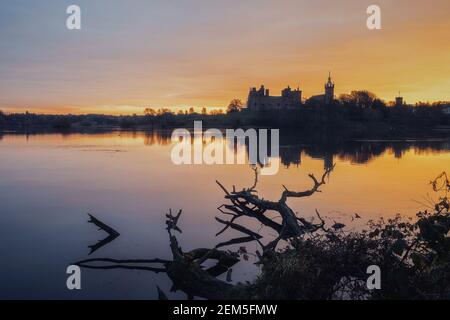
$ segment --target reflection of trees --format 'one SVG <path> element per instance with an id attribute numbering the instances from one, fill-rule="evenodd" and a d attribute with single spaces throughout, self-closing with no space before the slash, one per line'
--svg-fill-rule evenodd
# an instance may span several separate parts
<path id="1" fill-rule="evenodd" d="M 152 132 L 148 132 L 144 133 L 144 144 L 148 146 L 155 145 L 165 146 L 170 144 L 171 142 L 171 132 L 165 131 L 154 131 Z"/>
<path id="2" fill-rule="evenodd" d="M 450 141 L 444 139 L 436 140 L 383 140 L 355 140 L 351 141 L 333 140 L 334 141 L 319 139 L 307 140 L 294 134 L 286 134 L 280 136 L 280 140 L 279 155 L 281 163 L 287 167 L 291 165 L 300 165 L 302 160 L 302 154 L 314 159 L 320 159 L 324 161 L 324 169 L 326 170 L 332 167 L 336 158 L 358 164 L 365 164 L 382 155 L 387 152 L 393 153 L 395 157 L 400 159 L 406 152 L 412 149 L 419 154 L 426 153 L 433 153 L 446 152 L 450 150 Z M 148 135 L 153 139 L 146 139 L 146 144 L 169 144 L 170 142 L 170 137 L 167 132 L 156 132 Z M 226 142 L 228 149 L 232 150 L 235 154 L 243 147 L 248 156 L 249 151 L 249 145 L 247 138 L 244 147 L 235 141 L 234 148 L 231 140 Z M 271 148 L 270 136 L 268 136 L 267 157 L 274 157 Z M 259 144 L 257 147 L 258 161 L 260 164 L 267 163 L 267 159 L 260 159 Z M 208 143 L 204 139 L 203 144 Z M 164 139 L 163 143 L 159 141 Z"/>
<path id="3" fill-rule="evenodd" d="M 446 140 L 402 141 L 326 141 L 303 141 L 299 137 L 292 139 L 292 137 L 280 136 L 280 157 L 281 163 L 288 167 L 291 165 L 301 165 L 302 154 L 314 159 L 320 159 L 324 161 L 324 170 L 332 167 L 336 158 L 358 164 L 365 164 L 382 155 L 387 152 L 393 153 L 395 157 L 400 159 L 406 152 L 413 149 L 417 154 L 446 152 L 450 150 L 450 142 Z M 268 154 L 271 154 L 270 149 Z"/>
<path id="4" fill-rule="evenodd" d="M 281 163 L 287 167 L 291 165 L 300 165 L 302 161 L 302 156 L 307 156 L 314 159 L 320 159 L 324 161 L 324 169 L 330 168 L 334 163 L 336 158 L 345 161 L 358 164 L 365 164 L 387 152 L 393 153 L 395 157 L 400 159 L 407 151 L 412 150 L 418 154 L 430 154 L 450 151 L 450 139 L 410 140 L 355 140 L 351 141 L 339 140 L 339 137 L 334 137 L 334 140 L 330 140 L 323 137 L 315 138 L 317 137 L 309 138 L 292 133 L 286 134 L 280 134 L 280 139 L 279 156 Z M 168 146 L 172 143 L 171 140 L 172 130 L 154 130 L 149 132 L 137 131 L 119 131 L 119 135 L 126 138 L 143 139 L 145 146 Z M 232 148 L 232 141 L 226 141 L 226 147 L 235 154 L 241 150 L 248 154 L 249 150 L 248 139 L 244 145 L 240 145 L 237 140 Z M 270 135 L 268 136 L 267 157 L 273 157 L 273 153 L 271 147 Z M 102 136 L 109 133 L 104 131 L 87 132 L 90 135 L 97 135 Z M 78 134 L 75 132 L 68 131 L 60 134 L 65 138 L 70 137 L 71 134 Z M 44 134 L 42 132 L 26 132 L 27 137 Z M 260 164 L 267 163 L 267 159 L 258 159 Z M 203 145 L 207 144 L 211 140 L 203 138 Z M 4 134 L 0 133 L 0 142 Z M 259 158 L 259 145 L 257 151 Z M 195 139 L 191 139 L 192 144 Z"/>
<path id="5" fill-rule="evenodd" d="M 314 158 L 319 158 L 324 160 L 326 168 L 333 163 L 332 159 L 336 157 L 343 160 L 359 164 L 365 164 L 382 155 L 387 152 L 393 153 L 395 157 L 400 159 L 406 152 L 412 149 L 416 152 L 422 153 L 427 152 L 442 152 L 450 150 L 448 141 L 363 141 L 352 141 L 350 142 L 344 142 L 331 146 L 327 144 L 323 145 L 319 143 L 319 144 L 313 146 L 309 145 L 304 147 L 300 151 Z"/>
<path id="6" fill-rule="evenodd" d="M 281 163 L 286 166 L 288 166 L 292 164 L 297 166 L 301 164 L 301 151 L 293 146 L 284 146 L 280 148 L 280 155 Z"/>

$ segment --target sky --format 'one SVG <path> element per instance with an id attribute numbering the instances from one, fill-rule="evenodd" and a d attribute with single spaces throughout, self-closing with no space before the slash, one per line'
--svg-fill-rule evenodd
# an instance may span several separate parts
<path id="1" fill-rule="evenodd" d="M 72 113 L 141 114 L 146 107 L 156 108 L 169 107 L 184 108 L 192 106 L 212 108 L 225 107 L 233 97 L 246 101 L 249 87 L 264 85 L 276 96 L 287 85 L 302 88 L 304 97 L 322 93 L 329 70 L 332 74 L 337 95 L 355 90 L 369 90 L 389 102 L 400 92 L 407 102 L 450 100 L 450 0 L 343 0 L 339 1 L 311 0 L 163 0 L 69 0 L 16 0 L 2 2 L 0 9 L 0 109 L 7 112 Z M 81 30 L 67 30 L 66 25 L 66 8 L 73 3 L 81 7 Z M 381 7 L 382 30 L 370 30 L 366 27 L 367 7 L 375 3 Z"/>

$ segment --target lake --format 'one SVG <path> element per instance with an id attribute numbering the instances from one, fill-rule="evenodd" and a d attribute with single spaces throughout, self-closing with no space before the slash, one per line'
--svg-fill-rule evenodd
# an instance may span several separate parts
<path id="1" fill-rule="evenodd" d="M 73 262 L 87 258 L 104 257 L 121 259 L 130 258 L 170 258 L 168 235 L 165 229 L 165 214 L 170 208 L 174 210 L 183 209 L 180 225 L 183 232 L 178 238 L 184 249 L 188 250 L 199 247 L 212 247 L 219 242 L 230 238 L 231 232 L 215 237 L 221 226 L 213 218 L 219 214 L 217 207 L 224 202 L 224 194 L 215 181 L 219 181 L 230 189 L 234 185 L 238 188 L 251 187 L 255 176 L 249 165 L 174 165 L 170 157 L 172 145 L 169 133 L 123 132 L 104 133 L 42 134 L 27 135 L 11 133 L 0 135 L 0 202 L 2 262 L 0 266 L 0 298 L 117 299 L 156 299 L 156 284 L 168 294 L 171 284 L 166 275 L 142 271 L 118 270 L 82 270 L 82 291 L 69 291 L 66 287 L 66 268 Z M 262 198 L 278 200 L 285 184 L 290 190 L 302 190 L 310 187 L 309 172 L 320 176 L 326 166 L 336 165 L 321 192 L 309 198 L 289 200 L 289 204 L 300 216 L 313 217 L 317 208 L 330 224 L 336 221 L 346 223 L 348 230 L 361 228 L 368 220 L 395 216 L 414 217 L 416 212 L 427 207 L 434 196 L 428 182 L 443 171 L 450 171 L 450 141 L 446 139 L 381 141 L 372 140 L 330 143 L 308 143 L 293 135 L 281 137 L 280 156 L 282 165 L 277 175 L 259 177 L 257 190 Z M 89 212 L 121 233 L 120 237 L 100 249 L 90 256 L 88 247 L 105 237 L 105 233 L 87 222 Z M 252 279 L 256 267 L 244 261 L 235 266 L 234 280 Z M 250 252 L 257 249 L 257 244 L 251 243 L 246 246 Z M 185 298 L 184 293 L 171 293 L 170 297 Z M 362 218 L 352 222 L 352 217 L 357 212 Z M 258 230 L 258 224 L 248 224 L 254 230 Z M 270 237 L 270 231 L 263 231 L 265 236 Z"/>

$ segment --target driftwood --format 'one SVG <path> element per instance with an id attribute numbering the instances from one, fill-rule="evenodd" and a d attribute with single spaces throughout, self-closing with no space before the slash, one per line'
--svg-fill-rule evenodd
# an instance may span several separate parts
<path id="1" fill-rule="evenodd" d="M 90 218 L 88 222 L 93 224 L 97 226 L 101 230 L 105 231 L 108 235 L 107 237 L 93 245 L 87 246 L 91 249 L 89 254 L 90 255 L 102 247 L 106 245 L 114 240 L 121 235 L 120 234 L 120 233 L 96 218 L 92 215 L 88 214 Z"/>
<path id="2" fill-rule="evenodd" d="M 95 258 L 93 259 L 88 259 L 77 262 L 76 265 L 86 268 L 91 269 L 121 269 L 138 270 L 151 271 L 156 273 L 161 272 L 165 272 L 165 268 L 147 266 L 144 264 L 152 264 L 157 263 L 157 264 L 169 262 L 167 260 L 159 259 L 134 259 L 122 260 L 106 258 Z M 96 264 L 94 263 L 112 263 L 110 264 Z"/>
<path id="3" fill-rule="evenodd" d="M 172 260 L 157 259 L 143 260 L 90 259 L 74 263 L 81 267 L 95 269 L 125 269 L 144 270 L 156 272 L 165 272 L 173 282 L 172 291 L 180 290 L 186 293 L 189 299 L 196 297 L 215 300 L 240 298 L 249 299 L 253 297 L 247 294 L 246 285 L 234 285 L 230 283 L 232 271 L 231 267 L 240 261 L 238 252 L 219 250 L 220 247 L 254 241 L 258 242 L 262 248 L 262 253 L 256 252 L 259 259 L 258 264 L 264 264 L 264 260 L 274 252 L 280 240 L 291 240 L 321 230 L 329 232 L 325 227 L 325 223 L 317 210 L 316 213 L 320 223 L 315 224 L 297 216 L 287 203 L 288 198 L 308 197 L 317 192 L 333 169 L 333 167 L 326 170 L 319 180 L 313 175 L 309 176 L 313 182 L 313 186 L 308 190 L 300 192 L 291 191 L 285 187 L 280 199 L 276 201 L 271 201 L 259 198 L 255 189 L 258 181 L 258 172 L 255 168 L 255 180 L 252 187 L 237 192 L 233 186 L 233 191 L 227 190 L 221 183 L 217 181 L 218 186 L 225 192 L 225 198 L 231 203 L 222 205 L 218 209 L 223 215 L 232 217 L 228 221 L 215 217 L 217 221 L 225 226 L 217 235 L 221 234 L 230 228 L 243 234 L 244 236 L 220 243 L 213 249 L 202 248 L 184 252 L 180 246 L 174 232 L 182 233 L 178 223 L 182 213 L 181 209 L 175 216 L 170 209 L 166 216 L 166 222 L 172 256 Z M 278 236 L 267 244 L 263 244 L 261 235 L 235 222 L 242 217 L 247 217 L 255 219 L 263 225 L 276 231 Z M 281 223 L 275 222 L 266 215 L 270 212 L 277 212 L 281 218 Z M 217 263 L 212 267 L 206 269 L 201 265 L 207 260 L 213 260 Z M 161 289 L 157 288 L 159 299 L 168 299 Z M 227 282 L 220 280 L 216 277 L 226 273 Z"/>
<path id="4" fill-rule="evenodd" d="M 229 200 L 231 204 L 224 204 L 218 208 L 221 213 L 232 217 L 228 222 L 215 218 L 220 222 L 230 227 L 237 225 L 233 222 L 242 216 L 250 217 L 256 219 L 263 225 L 272 229 L 278 233 L 280 239 L 286 240 L 290 238 L 301 236 L 307 233 L 313 232 L 324 228 L 324 222 L 317 211 L 318 216 L 321 224 L 314 224 L 301 217 L 297 217 L 293 210 L 287 204 L 287 199 L 292 198 L 308 197 L 319 191 L 320 192 L 319 188 L 326 183 L 325 180 L 334 168 L 333 166 L 325 171 L 319 180 L 313 174 L 309 175 L 314 184 L 311 189 L 300 192 L 289 191 L 284 185 L 284 190 L 279 201 L 271 201 L 259 198 L 255 191 L 257 180 L 257 172 L 255 172 L 255 183 L 251 188 L 236 192 L 234 186 L 232 191 L 228 191 L 219 181 L 215 181 L 225 193 L 225 198 Z M 281 223 L 276 222 L 265 215 L 269 212 L 277 212 L 281 217 Z M 251 231 L 239 230 L 252 237 Z M 261 238 L 253 236 L 255 241 Z"/>
<path id="5" fill-rule="evenodd" d="M 197 249 L 187 252 L 183 252 L 179 246 L 176 238 L 173 234 L 173 231 L 182 232 L 177 224 L 181 214 L 181 209 L 177 215 L 173 215 L 171 211 L 166 215 L 166 220 L 173 260 L 157 259 L 128 259 L 124 260 L 105 258 L 98 258 L 79 261 L 74 264 L 84 268 L 93 269 L 122 269 L 152 271 L 157 273 L 164 272 L 173 280 L 173 290 L 181 290 L 187 293 L 190 298 L 196 296 L 210 299 L 224 299 L 229 296 L 229 290 L 233 289 L 233 285 L 217 279 L 216 277 L 226 272 L 239 261 L 238 254 L 228 251 L 223 251 L 215 248 L 209 249 L 204 248 Z M 215 260 L 217 264 L 205 270 L 201 264 L 207 260 Z M 160 288 L 157 288 L 160 299 L 167 298 Z"/>

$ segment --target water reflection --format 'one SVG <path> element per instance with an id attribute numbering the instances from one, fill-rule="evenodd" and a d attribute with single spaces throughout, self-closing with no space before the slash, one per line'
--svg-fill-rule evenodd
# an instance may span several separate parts
<path id="1" fill-rule="evenodd" d="M 102 230 L 108 234 L 108 236 L 103 239 L 98 241 L 95 245 L 90 245 L 87 247 L 91 250 L 90 251 L 89 255 L 93 254 L 96 251 L 105 246 L 109 243 L 113 241 L 118 237 L 121 235 L 115 230 L 109 226 L 105 224 L 90 214 L 88 214 L 89 218 L 88 222 L 93 224 L 99 228 L 99 230 Z"/>
<path id="2" fill-rule="evenodd" d="M 85 258 L 89 252 L 85 244 L 94 244 L 104 235 L 94 231 L 91 225 L 86 224 L 86 213 L 91 213 L 120 231 L 121 236 L 91 255 L 94 259 L 100 255 L 121 258 L 133 257 L 140 258 L 154 257 L 167 258 L 168 250 L 163 214 L 170 208 L 183 208 L 186 215 L 183 225 L 182 241 L 187 250 L 209 243 L 217 243 L 229 240 L 221 236 L 215 237 L 218 227 L 214 217 L 218 212 L 217 207 L 223 202 L 223 193 L 214 182 L 218 180 L 231 189 L 234 184 L 239 189 L 253 184 L 253 173 L 247 165 L 219 166 L 175 166 L 170 160 L 171 131 L 151 132 L 106 132 L 59 134 L 25 134 L 4 133 L 0 142 L 0 191 L 1 215 L 3 226 L 0 250 L 8 264 L 4 264 L 0 273 L 0 282 L 5 290 L 0 292 L 0 298 L 156 298 L 149 285 L 158 284 L 165 292 L 169 292 L 171 284 L 164 276 L 154 274 L 114 273 L 114 277 L 87 272 L 83 272 L 83 284 L 86 289 L 79 292 L 66 291 L 66 268 L 69 263 Z M 309 173 L 320 174 L 325 167 L 337 162 L 335 170 L 321 193 L 307 199 L 291 199 L 289 205 L 299 214 L 309 218 L 315 216 L 315 208 L 331 221 L 342 221 L 350 224 L 351 217 L 358 213 L 361 221 L 400 214 L 413 217 L 422 206 L 413 200 L 422 200 L 429 190 L 428 181 L 443 171 L 449 171 L 450 155 L 449 140 L 364 141 L 314 140 L 282 132 L 280 136 L 280 157 L 283 164 L 276 176 L 261 176 L 259 194 L 264 199 L 278 200 L 283 185 L 292 190 L 303 190 L 310 187 Z M 236 268 L 233 279 L 247 279 L 249 270 Z M 31 270 L 23 271 L 23 266 L 36 266 Z M 258 225 L 252 225 L 252 230 L 258 230 Z M 16 250 L 9 250 L 12 242 Z"/>
<path id="3" fill-rule="evenodd" d="M 344 141 L 340 140 L 328 141 L 316 141 L 306 140 L 293 134 L 280 134 L 280 147 L 279 156 L 282 164 L 288 167 L 292 165 L 301 165 L 302 161 L 302 154 L 311 158 L 323 160 L 325 170 L 334 165 L 336 158 L 344 161 L 348 161 L 354 164 L 365 164 L 386 153 L 393 153 L 397 159 L 401 159 L 404 154 L 411 150 L 418 154 L 423 154 L 447 152 L 450 150 L 450 139 L 399 140 L 360 140 Z M 124 133 L 134 138 L 138 138 L 142 134 L 144 137 L 144 144 L 150 146 L 156 145 L 163 146 L 171 145 L 171 131 L 156 131 L 149 133 Z M 228 146 L 235 146 L 234 152 L 237 153 L 240 148 L 239 141 L 234 145 L 231 140 L 226 142 Z M 272 156 L 270 140 L 268 142 L 268 157 Z M 267 163 L 267 159 L 259 159 L 259 163 Z M 245 146 L 247 154 L 249 150 L 248 140 Z M 203 139 L 204 145 L 210 142 Z M 194 141 L 192 138 L 192 145 Z"/>
<path id="4" fill-rule="evenodd" d="M 331 168 L 337 160 L 347 161 L 353 164 L 365 164 L 387 153 L 393 153 L 396 159 L 401 159 L 404 154 L 411 150 L 418 155 L 436 154 L 450 151 L 450 138 L 415 139 L 381 140 L 342 140 L 335 136 L 332 140 L 311 139 L 293 133 L 280 131 L 280 140 L 279 157 L 282 164 L 287 168 L 291 166 L 298 166 L 302 164 L 302 157 L 306 157 L 323 160 L 323 166 L 325 170 Z M 99 136 L 99 138 L 115 134 L 122 138 L 133 139 L 143 139 L 144 146 L 169 146 L 173 143 L 171 139 L 172 131 L 168 130 L 155 130 L 150 132 L 136 131 L 73 133 L 67 132 L 53 134 L 66 138 L 76 135 L 85 135 L 91 137 Z M 248 156 L 249 150 L 248 139 L 243 146 L 239 140 L 232 141 L 228 140 L 225 144 L 229 150 L 233 149 L 234 154 L 244 151 Z M 0 143 L 5 135 L 25 135 L 27 141 L 32 137 L 46 136 L 46 133 L 28 133 L 24 134 L 6 133 L 0 133 Z M 270 135 L 268 136 L 267 158 L 272 157 Z M 209 141 L 201 136 L 203 146 L 209 143 L 221 143 L 221 141 Z M 268 163 L 268 159 L 258 159 L 259 164 Z M 199 137 L 192 137 L 190 144 L 194 144 Z M 258 145 L 257 155 L 260 154 Z"/>
<path id="5" fill-rule="evenodd" d="M 344 161 L 348 161 L 354 164 L 365 164 L 386 153 L 393 153 L 399 160 L 407 151 L 412 150 L 418 154 L 422 154 L 446 152 L 450 151 L 450 144 L 449 140 L 440 140 L 382 141 L 349 141 L 337 143 L 318 143 L 303 145 L 285 145 L 280 148 L 280 157 L 283 164 L 288 167 L 291 165 L 300 165 L 302 154 L 306 155 L 314 159 L 323 159 L 325 169 L 330 168 L 335 162 L 336 158 Z"/>

